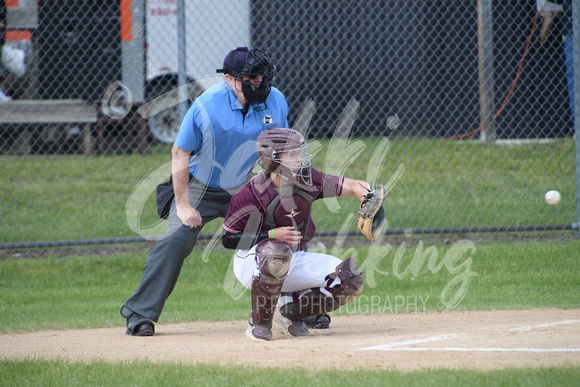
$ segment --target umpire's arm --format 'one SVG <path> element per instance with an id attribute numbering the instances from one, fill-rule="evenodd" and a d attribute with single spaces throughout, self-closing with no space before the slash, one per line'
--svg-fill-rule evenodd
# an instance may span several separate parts
<path id="1" fill-rule="evenodd" d="M 183 149 L 174 144 L 172 150 L 172 175 L 177 213 L 178 218 L 186 225 L 192 228 L 197 227 L 202 225 L 201 217 L 198 211 L 191 206 L 189 198 L 189 165 L 191 152 Z"/>

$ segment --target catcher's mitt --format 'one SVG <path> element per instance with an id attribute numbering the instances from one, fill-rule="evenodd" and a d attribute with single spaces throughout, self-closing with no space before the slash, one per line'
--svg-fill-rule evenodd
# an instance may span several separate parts
<path id="1" fill-rule="evenodd" d="M 375 240 L 382 232 L 385 221 L 385 213 L 382 204 L 385 198 L 387 191 L 385 187 L 380 185 L 365 195 L 360 207 L 357 218 L 357 229 L 369 240 Z"/>

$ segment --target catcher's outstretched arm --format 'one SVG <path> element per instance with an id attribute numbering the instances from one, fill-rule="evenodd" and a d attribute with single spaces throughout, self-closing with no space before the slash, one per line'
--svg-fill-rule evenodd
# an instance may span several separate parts
<path id="1" fill-rule="evenodd" d="M 370 185 L 366 182 L 360 180 L 356 180 L 347 178 L 344 178 L 343 186 L 342 191 L 340 196 L 355 196 L 358 200 L 362 202 L 363 198 L 370 190 Z"/>

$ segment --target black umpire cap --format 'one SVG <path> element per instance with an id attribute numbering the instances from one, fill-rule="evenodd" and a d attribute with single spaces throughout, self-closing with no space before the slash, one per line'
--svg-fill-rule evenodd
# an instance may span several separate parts
<path id="1" fill-rule="evenodd" d="M 224 60 L 222 69 L 216 69 L 216 73 L 222 73 L 231 75 L 235 76 L 242 71 L 247 60 L 249 53 L 249 49 L 246 47 L 238 47 L 227 54 Z"/>

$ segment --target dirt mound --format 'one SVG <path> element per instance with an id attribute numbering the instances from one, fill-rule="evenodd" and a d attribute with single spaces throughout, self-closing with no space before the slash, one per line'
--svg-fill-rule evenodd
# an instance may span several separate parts
<path id="1" fill-rule="evenodd" d="M 522 367 L 580 365 L 580 344 L 577 339 L 580 328 L 580 310 L 535 309 L 531 310 L 455 312 L 403 314 L 347 315 L 334 316 L 329 330 L 311 330 L 311 336 L 298 338 L 285 336 L 276 322 L 273 328 L 274 340 L 269 342 L 252 340 L 245 337 L 246 321 L 195 322 L 176 324 L 160 324 L 156 326 L 157 334 L 152 337 L 131 337 L 126 335 L 123 327 L 95 329 L 55 330 L 29 333 L 0 335 L 0 357 L 5 358 L 62 358 L 80 362 L 101 359 L 109 361 L 144 359 L 156 362 L 210 363 L 287 367 L 298 366 L 316 369 L 333 367 L 413 370 L 423 368 L 456 368 L 495 369 L 507 367 Z"/>

